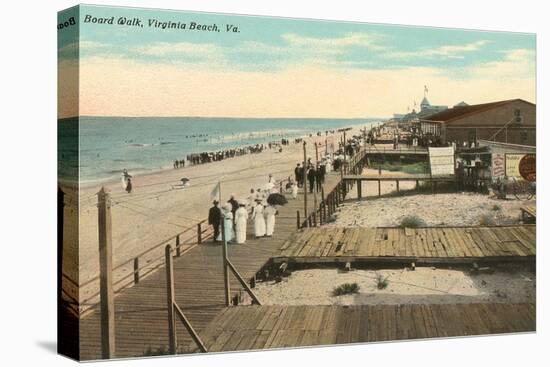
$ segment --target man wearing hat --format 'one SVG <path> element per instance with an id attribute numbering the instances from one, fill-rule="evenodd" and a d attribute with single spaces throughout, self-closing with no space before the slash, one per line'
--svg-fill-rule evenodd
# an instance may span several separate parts
<path id="1" fill-rule="evenodd" d="M 218 206 L 219 202 L 217 200 L 213 200 L 213 207 L 210 208 L 209 213 L 208 220 L 208 224 L 213 226 L 213 230 L 214 234 L 213 236 L 214 240 L 216 243 L 219 235 L 221 220 L 221 214 L 220 210 Z"/>

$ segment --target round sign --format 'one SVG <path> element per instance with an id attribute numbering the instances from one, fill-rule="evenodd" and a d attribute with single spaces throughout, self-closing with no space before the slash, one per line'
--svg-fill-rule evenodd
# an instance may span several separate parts
<path id="1" fill-rule="evenodd" d="M 521 176 L 526 180 L 532 182 L 536 181 L 536 156 L 533 154 L 528 154 L 521 158 L 518 166 L 519 172 Z"/>

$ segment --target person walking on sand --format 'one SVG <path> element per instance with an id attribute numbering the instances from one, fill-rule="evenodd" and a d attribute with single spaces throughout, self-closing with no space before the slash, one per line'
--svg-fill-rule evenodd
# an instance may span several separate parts
<path id="1" fill-rule="evenodd" d="M 126 189 L 127 193 L 131 193 L 132 189 L 132 183 L 131 178 L 128 178 L 127 180 Z"/>
<path id="2" fill-rule="evenodd" d="M 239 244 L 244 244 L 246 241 L 246 236 L 248 216 L 248 212 L 244 202 L 240 202 L 237 210 L 235 214 L 235 221 L 236 225 L 235 226 L 236 242 Z"/>
<path id="3" fill-rule="evenodd" d="M 213 203 L 213 207 L 210 208 L 209 213 L 208 220 L 208 224 L 213 226 L 214 237 L 214 242 L 217 242 L 218 240 L 220 230 L 221 218 L 221 214 L 220 209 L 218 206 L 218 201 L 214 200 Z"/>
<path id="4" fill-rule="evenodd" d="M 264 208 L 261 202 L 261 200 L 256 200 L 256 204 L 253 210 L 252 217 L 254 224 L 255 237 L 257 238 L 264 237 L 266 232 L 266 226 L 265 219 L 263 214 L 263 210 Z"/>
<path id="5" fill-rule="evenodd" d="M 268 205 L 264 210 L 264 214 L 266 221 L 266 234 L 264 234 L 268 237 L 272 237 L 273 235 L 275 224 L 275 216 L 277 212 L 276 208 L 272 205 Z"/>

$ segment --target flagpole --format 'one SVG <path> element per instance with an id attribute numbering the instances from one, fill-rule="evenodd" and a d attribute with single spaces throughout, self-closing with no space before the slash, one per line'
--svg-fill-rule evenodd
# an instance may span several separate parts
<path id="1" fill-rule="evenodd" d="M 227 258 L 228 257 L 227 250 L 227 239 L 225 233 L 225 218 L 221 209 L 222 205 L 221 180 L 218 183 L 218 190 L 219 200 L 221 219 L 221 226 L 223 246 L 222 245 L 223 265 L 224 285 L 225 301 L 226 307 L 230 306 L 230 287 L 228 271 Z"/>

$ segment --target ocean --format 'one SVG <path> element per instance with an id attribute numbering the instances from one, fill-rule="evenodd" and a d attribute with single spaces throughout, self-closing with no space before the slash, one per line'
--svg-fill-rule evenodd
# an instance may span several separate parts
<path id="1" fill-rule="evenodd" d="M 158 117 L 80 117 L 80 119 L 64 119 L 58 121 L 58 173 L 60 180 L 73 181 L 78 174 L 78 165 L 81 184 L 92 184 L 119 179 L 123 168 L 134 174 L 147 173 L 172 168 L 174 160 L 184 159 L 187 154 L 279 141 L 283 138 L 291 139 L 322 131 L 360 125 L 368 126 L 381 120 L 376 118 L 350 119 L 238 118 Z M 75 143 L 77 135 L 80 146 L 80 164 L 78 164 L 78 147 Z"/>

